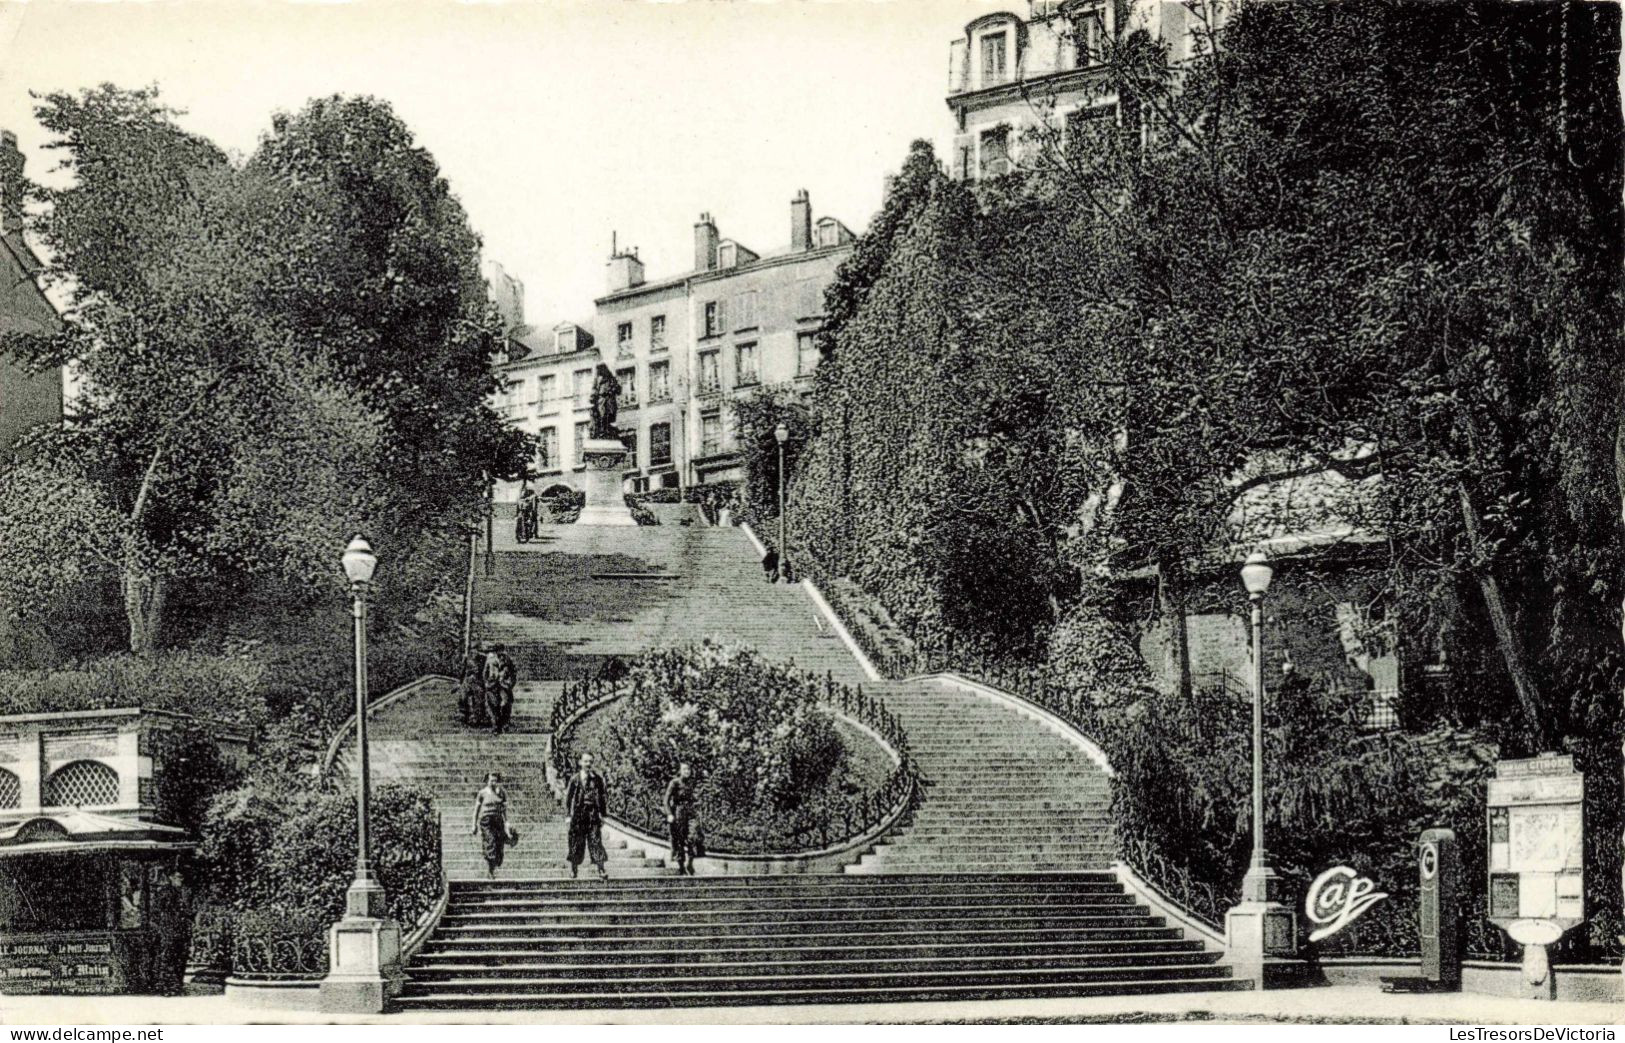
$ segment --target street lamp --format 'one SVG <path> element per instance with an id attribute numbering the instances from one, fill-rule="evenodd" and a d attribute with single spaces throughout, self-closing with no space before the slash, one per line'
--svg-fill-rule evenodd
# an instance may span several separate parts
<path id="1" fill-rule="evenodd" d="M 357 792 L 357 832 L 358 846 L 355 876 L 347 896 L 347 916 L 380 916 L 383 901 L 382 889 L 372 869 L 369 839 L 370 772 L 367 732 L 366 597 L 377 563 L 376 557 L 365 539 L 358 534 L 349 543 L 342 555 L 342 566 L 350 586 L 354 624 L 354 681 L 356 710 L 356 745 L 358 761 Z"/>
<path id="2" fill-rule="evenodd" d="M 1267 987 L 1267 964 L 1270 958 L 1295 956 L 1297 928 L 1295 910 L 1279 901 L 1279 878 L 1269 863 L 1265 845 L 1263 743 L 1264 658 L 1262 624 L 1262 604 L 1274 572 L 1264 551 L 1256 550 L 1247 557 L 1241 569 L 1241 579 L 1250 601 L 1252 656 L 1252 783 L 1253 847 L 1250 865 L 1242 884 L 1242 902 L 1228 912 L 1226 919 L 1226 950 L 1238 977 L 1251 978 L 1259 989 Z"/>
<path id="3" fill-rule="evenodd" d="M 1248 879 L 1273 876 L 1273 870 L 1269 867 L 1264 839 L 1263 754 L 1263 714 L 1264 680 L 1262 624 L 1262 603 L 1273 576 L 1273 571 L 1263 551 L 1254 551 L 1247 558 L 1241 570 L 1242 581 L 1251 603 L 1252 677 L 1253 714 L 1252 747 L 1253 846 Z M 1244 889 L 1252 896 L 1252 891 L 1244 882 Z M 1261 893 L 1256 900 L 1268 900 Z"/>
<path id="4" fill-rule="evenodd" d="M 778 469 L 779 533 L 778 544 L 780 572 L 782 576 L 787 560 L 786 529 L 786 486 L 785 463 L 785 446 L 789 436 L 788 427 L 781 422 L 775 429 L 774 433 L 778 449 Z"/>
<path id="5" fill-rule="evenodd" d="M 350 587 L 354 625 L 357 775 L 357 857 L 355 875 L 346 893 L 346 915 L 329 929 L 330 971 L 318 990 L 323 1012 L 382 1013 L 405 981 L 401 966 L 401 939 L 399 926 L 388 918 L 383 887 L 372 868 L 369 838 L 370 771 L 367 732 L 366 599 L 378 561 L 367 541 L 357 534 L 342 553 L 341 564 Z"/>

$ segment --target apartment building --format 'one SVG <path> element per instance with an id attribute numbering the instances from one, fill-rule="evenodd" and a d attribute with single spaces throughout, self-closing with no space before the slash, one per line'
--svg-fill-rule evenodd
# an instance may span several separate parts
<path id="1" fill-rule="evenodd" d="M 613 353 L 622 387 L 638 390 L 623 400 L 622 427 L 635 442 L 638 470 L 631 480 L 636 489 L 685 486 L 740 478 L 742 459 L 728 403 L 766 386 L 809 382 L 819 357 L 812 341 L 822 322 L 823 292 L 855 240 L 849 228 L 833 217 L 814 218 L 808 194 L 803 189 L 790 203 L 789 245 L 771 252 L 758 252 L 742 242 L 724 236 L 710 214 L 702 214 L 693 229 L 694 259 L 691 271 L 670 279 L 646 283 L 636 256 L 610 259 L 610 292 L 597 301 L 596 331 Z"/>
<path id="2" fill-rule="evenodd" d="M 1222 8 L 1213 0 L 1198 0 L 1193 6 L 1182 0 L 1030 0 L 1026 17 L 1007 11 L 985 14 L 968 23 L 963 36 L 951 42 L 947 102 L 956 126 L 949 166 L 953 176 L 968 179 L 995 177 L 1016 170 L 1046 141 L 1074 139 L 1094 129 L 1114 126 L 1128 133 L 1139 133 L 1139 119 L 1131 99 L 1119 97 L 1108 72 L 1116 45 L 1138 32 L 1166 43 L 1170 65 L 1182 65 L 1197 53 L 1209 28 L 1221 21 Z"/>
<path id="3" fill-rule="evenodd" d="M 564 321 L 542 332 L 521 324 L 500 371 L 509 385 L 493 404 L 509 421 L 541 439 L 532 481 L 542 490 L 556 484 L 582 489 L 582 448 L 590 420 L 589 399 L 596 366 L 601 359 L 615 372 L 622 388 L 618 425 L 629 450 L 624 476 L 626 491 L 637 492 L 730 480 L 743 476 L 739 440 L 728 403 L 764 387 L 785 384 L 808 386 L 819 357 L 813 339 L 823 320 L 823 292 L 854 243 L 854 234 L 835 217 L 815 218 L 804 189 L 789 204 L 789 245 L 764 253 L 723 235 L 711 214 L 702 214 L 693 229 L 693 266 L 683 273 L 650 281 L 635 249 L 615 249 L 606 264 L 606 293 L 597 299 L 591 327 Z M 496 491 L 499 501 L 518 497 L 516 482 Z"/>

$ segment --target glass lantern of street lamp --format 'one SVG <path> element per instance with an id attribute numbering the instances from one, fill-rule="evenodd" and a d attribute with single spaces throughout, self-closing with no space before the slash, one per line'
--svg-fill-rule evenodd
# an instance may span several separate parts
<path id="1" fill-rule="evenodd" d="M 787 442 L 789 435 L 788 429 L 785 424 L 781 423 L 777 425 L 774 433 L 778 444 L 782 446 Z"/>
<path id="2" fill-rule="evenodd" d="M 368 542 L 358 534 L 349 543 L 342 555 L 343 570 L 352 586 L 364 585 L 370 583 L 376 566 L 377 560 Z"/>
<path id="3" fill-rule="evenodd" d="M 1247 558 L 1241 570 L 1242 582 L 1248 594 L 1253 597 L 1261 597 L 1269 587 L 1273 574 L 1267 555 L 1261 550 L 1255 550 Z"/>

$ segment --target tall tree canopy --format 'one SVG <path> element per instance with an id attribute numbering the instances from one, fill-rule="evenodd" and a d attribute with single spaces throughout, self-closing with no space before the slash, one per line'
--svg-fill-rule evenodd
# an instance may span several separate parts
<path id="1" fill-rule="evenodd" d="M 37 363 L 73 366 L 82 390 L 64 430 L 46 435 L 31 463 L 4 475 L 4 600 L 15 613 L 38 609 L 64 579 L 110 569 L 121 578 L 132 651 L 156 648 L 175 579 L 233 575 L 301 586 L 332 582 L 333 547 L 358 527 L 405 548 L 424 531 L 456 524 L 484 487 L 483 473 L 503 471 L 523 449 L 486 406 L 492 333 L 474 236 L 429 158 L 384 106 L 371 100 L 315 103 L 302 117 L 280 118 L 253 160 L 234 165 L 216 146 L 182 129 L 154 91 L 103 88 L 42 97 L 37 114 L 68 177 L 67 187 L 34 187 L 44 208 L 34 227 L 49 256 L 48 276 L 68 298 L 67 327 L 55 338 L 14 337 L 7 346 Z M 78 535 L 65 544 L 40 528 L 33 505 L 44 488 L 74 511 L 51 525 Z M 334 108 L 342 109 L 350 131 L 322 134 Z"/>
<path id="2" fill-rule="evenodd" d="M 1177 613 L 1187 564 L 1238 538 L 1233 515 L 1252 488 L 1309 469 L 1382 476 L 1364 522 L 1389 537 L 1390 597 L 1418 654 L 1440 647 L 1502 679 L 1513 747 L 1544 748 L 1615 717 L 1617 547 L 1608 469 L 1620 384 L 1618 10 L 1598 5 L 1372 3 L 1239 5 L 1199 34 L 1207 50 L 1173 76 L 1157 43 L 1137 35 L 1110 46 L 1107 84 L 1143 133 L 1034 134 L 1020 163 L 1028 172 L 975 186 L 974 208 L 896 207 L 880 243 L 836 282 L 853 300 L 829 309 L 834 362 L 822 374 L 796 513 L 832 570 L 861 579 L 925 639 L 1000 638 L 1008 620 L 1025 620 L 1038 640 L 1100 568 L 1152 565 L 1169 608 Z M 868 562 L 898 550 L 844 535 L 869 506 L 903 498 L 932 523 L 908 547 L 931 578 L 892 586 Z M 1006 611 L 1023 592 L 1048 594 L 1049 613 Z M 857 463 L 885 446 L 884 466 Z"/>

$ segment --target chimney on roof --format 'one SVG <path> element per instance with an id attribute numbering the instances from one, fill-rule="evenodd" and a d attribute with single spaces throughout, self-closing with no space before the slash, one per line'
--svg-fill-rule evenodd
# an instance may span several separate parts
<path id="1" fill-rule="evenodd" d="M 695 260 L 694 267 L 695 271 L 708 271 L 717 267 L 719 238 L 717 226 L 709 213 L 702 213 L 694 228 Z"/>
<path id="2" fill-rule="evenodd" d="M 805 251 L 812 247 L 812 218 L 809 195 L 806 189 L 800 189 L 792 200 L 791 207 L 791 249 L 795 251 Z"/>
<path id="3" fill-rule="evenodd" d="M 645 269 L 638 257 L 635 248 L 614 250 L 607 264 L 607 291 L 612 293 L 640 286 L 645 282 Z"/>
<path id="4" fill-rule="evenodd" d="M 23 231 L 24 217 L 23 207 L 26 184 L 24 176 L 24 158 L 19 149 L 15 134 L 8 130 L 0 130 L 0 234 L 19 234 Z"/>

